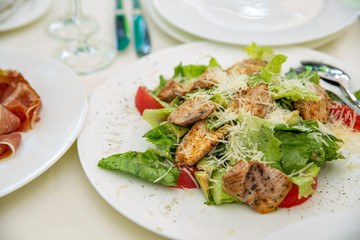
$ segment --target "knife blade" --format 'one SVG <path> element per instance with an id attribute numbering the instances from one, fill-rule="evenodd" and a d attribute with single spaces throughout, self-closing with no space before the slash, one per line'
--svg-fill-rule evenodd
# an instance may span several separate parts
<path id="1" fill-rule="evenodd" d="M 128 24 L 122 2 L 122 0 L 116 0 L 115 21 L 115 30 L 116 44 L 118 51 L 121 51 L 126 49 L 129 44 L 130 40 L 130 33 Z"/>
<path id="2" fill-rule="evenodd" d="M 148 28 L 142 11 L 140 0 L 133 0 L 133 22 L 134 40 L 135 44 L 136 52 L 139 57 L 149 54 L 151 50 L 151 46 L 150 37 L 148 32 Z"/>

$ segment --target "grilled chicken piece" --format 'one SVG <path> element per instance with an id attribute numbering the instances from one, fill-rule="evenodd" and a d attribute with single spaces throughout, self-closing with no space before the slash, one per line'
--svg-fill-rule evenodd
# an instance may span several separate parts
<path id="1" fill-rule="evenodd" d="M 205 89 L 203 88 L 209 88 L 220 81 L 223 76 L 220 75 L 226 75 L 227 74 L 220 69 L 215 67 L 214 68 L 210 68 L 208 69 L 193 82 L 189 87 L 189 92 L 199 88 Z"/>
<path id="2" fill-rule="evenodd" d="M 157 96 L 163 101 L 168 102 L 172 101 L 176 96 L 182 96 L 186 94 L 188 92 L 187 87 L 179 83 L 174 80 L 168 80 L 165 85 L 161 90 Z"/>
<path id="3" fill-rule="evenodd" d="M 326 123 L 328 119 L 330 111 L 331 104 L 331 100 L 330 98 L 324 89 L 320 86 L 315 86 L 316 89 L 316 93 L 320 100 L 316 101 L 301 100 L 294 102 L 294 105 L 295 109 L 299 110 L 300 114 L 301 117 L 305 120 L 314 120 L 319 121 L 323 123 Z"/>
<path id="4" fill-rule="evenodd" d="M 217 78 L 219 77 L 219 74 L 226 74 L 221 69 L 217 68 L 209 68 L 193 82 L 187 86 L 177 82 L 178 81 L 172 80 L 168 80 L 165 85 L 161 90 L 158 95 L 158 96 L 162 101 L 169 102 L 173 100 L 176 96 L 182 96 L 189 92 L 199 88 L 209 88 L 213 86 L 214 84 L 218 82 Z"/>
<path id="5" fill-rule="evenodd" d="M 263 163 L 239 160 L 230 171 L 223 175 L 222 179 L 224 180 L 223 190 L 230 195 L 249 205 L 257 211 L 261 213 L 267 213 L 273 211 L 281 203 L 292 188 L 292 183 L 286 174 Z"/>
<path id="6" fill-rule="evenodd" d="M 273 101 L 272 95 L 268 92 L 268 88 L 266 84 L 260 84 L 253 88 L 248 88 L 250 89 L 240 91 L 228 104 L 228 108 L 232 109 L 235 112 L 239 112 L 240 109 L 244 109 L 246 111 L 251 113 L 251 114 L 260 118 L 264 118 L 268 112 L 272 107 Z"/>
<path id="7" fill-rule="evenodd" d="M 216 131 L 209 131 L 205 126 L 205 120 L 201 120 L 194 124 L 192 127 L 182 140 L 177 149 L 175 155 L 175 160 L 178 165 L 183 166 L 191 166 L 195 165 L 198 161 L 208 153 L 213 150 L 216 145 L 218 144 L 218 140 L 223 139 L 227 132 L 227 131 L 223 129 L 219 129 Z"/>
<path id="8" fill-rule="evenodd" d="M 181 105 L 169 115 L 167 120 L 172 123 L 182 126 L 187 126 L 195 122 L 200 120 L 205 119 L 211 114 L 213 113 L 216 108 L 216 106 L 214 102 L 208 100 L 194 99 L 190 99 L 181 104 Z"/>
<path id="9" fill-rule="evenodd" d="M 260 67 L 265 67 L 267 64 L 267 62 L 265 61 L 254 59 L 247 59 L 245 60 L 237 63 L 232 66 L 225 71 L 230 75 L 235 75 L 244 74 L 249 75 L 251 74 L 260 72 Z"/>

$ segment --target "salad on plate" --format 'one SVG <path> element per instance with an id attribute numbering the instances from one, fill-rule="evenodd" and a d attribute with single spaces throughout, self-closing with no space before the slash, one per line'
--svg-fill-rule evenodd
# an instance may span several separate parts
<path id="1" fill-rule="evenodd" d="M 135 105 L 145 120 L 151 124 L 152 128 L 142 136 L 155 145 L 144 152 L 132 151 L 106 156 L 98 162 L 98 167 L 126 172 L 148 181 L 173 187 L 188 188 L 200 187 L 204 194 L 205 204 L 216 205 L 227 203 L 244 203 L 261 213 L 268 213 L 280 208 L 287 208 L 300 204 L 309 199 L 316 189 L 318 173 L 326 162 L 345 158 L 340 151 L 343 142 L 335 133 L 340 128 L 344 131 L 359 131 L 358 115 L 349 108 L 333 100 L 319 84 L 319 78 L 316 71 L 293 69 L 282 75 L 281 67 L 288 57 L 281 54 L 275 54 L 271 48 L 258 46 L 254 43 L 244 49 L 250 57 L 224 70 L 212 56 L 207 65 L 179 65 L 175 67 L 173 76 L 169 78 L 160 75 L 160 84 L 154 89 L 150 90 L 143 86 L 139 87 L 135 97 Z"/>

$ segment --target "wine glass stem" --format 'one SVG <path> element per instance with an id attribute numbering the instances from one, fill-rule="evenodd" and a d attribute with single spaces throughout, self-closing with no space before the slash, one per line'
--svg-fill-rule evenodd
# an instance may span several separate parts
<path id="1" fill-rule="evenodd" d="M 85 50 L 87 45 L 86 42 L 86 35 L 82 30 L 80 26 L 81 16 L 81 12 L 82 12 L 81 8 L 81 4 L 80 0 L 73 0 L 74 18 L 75 23 L 78 35 L 77 41 L 78 39 L 79 50 L 81 49 Z"/>

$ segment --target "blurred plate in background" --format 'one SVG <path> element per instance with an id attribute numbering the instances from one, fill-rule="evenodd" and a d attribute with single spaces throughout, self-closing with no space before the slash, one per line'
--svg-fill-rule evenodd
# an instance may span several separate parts
<path id="1" fill-rule="evenodd" d="M 180 30 L 200 38 L 231 44 L 247 45 L 254 41 L 261 45 L 276 46 L 298 44 L 304 43 L 332 36 L 347 27 L 357 19 L 360 11 L 359 6 L 353 6 L 346 3 L 351 1 L 329 0 L 330 1 L 321 0 L 317 1 L 307 0 L 281 1 L 282 0 L 260 0 L 256 1 L 234 0 L 219 1 L 215 0 L 192 1 L 182 0 L 152 0 L 156 12 L 166 21 Z"/>
<path id="2" fill-rule="evenodd" d="M 23 26 L 32 22 L 39 18 L 47 12 L 51 5 L 52 1 L 53 0 L 24 0 L 18 8 L 8 17 L 3 21 L 0 22 L 0 32 L 10 30 Z"/>

